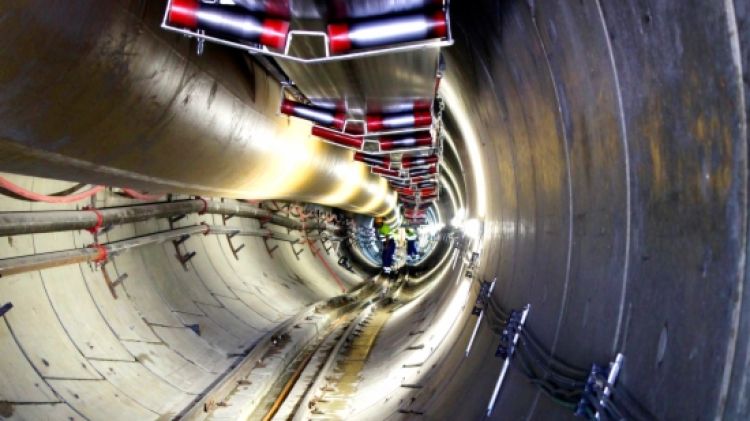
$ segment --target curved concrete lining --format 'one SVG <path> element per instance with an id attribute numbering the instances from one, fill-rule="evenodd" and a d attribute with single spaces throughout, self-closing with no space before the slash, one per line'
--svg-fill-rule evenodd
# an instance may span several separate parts
<path id="1" fill-rule="evenodd" d="M 454 45 L 445 51 L 447 70 L 441 89 L 449 138 L 444 164 L 451 194 L 438 207 L 448 222 L 458 207 L 482 224 L 478 239 L 457 238 L 458 250 L 430 268 L 430 282 L 414 282 L 424 295 L 395 311 L 373 344 L 359 389 L 341 413 L 360 419 L 483 419 L 502 361 L 493 356 L 499 342 L 497 316 L 485 318 L 468 359 L 464 354 L 475 320 L 468 314 L 478 289 L 464 275 L 473 248 L 482 252 L 473 280 L 498 278 L 491 305 L 506 310 L 532 304 L 526 327 L 553 356 L 583 370 L 626 356 L 615 394 L 626 391 L 656 419 L 748 419 L 747 384 L 750 353 L 747 272 L 747 80 L 750 7 L 740 1 L 601 0 L 571 1 L 475 0 L 451 2 Z M 274 117 L 278 86 L 255 64 L 249 66 L 244 55 L 213 46 L 200 58 L 192 56 L 194 44 L 157 30 L 163 2 L 122 1 L 64 4 L 33 1 L 1 8 L 7 42 L 0 50 L 0 169 L 7 172 L 209 196 L 278 198 L 327 204 L 370 214 L 390 212 L 389 193 L 358 169 L 336 170 L 350 155 L 306 142 L 308 128 Z M 181 246 L 198 254 L 183 269 L 171 243 L 146 247 L 117 257 L 105 267 L 112 279 L 128 273 L 114 300 L 99 270 L 83 263 L 0 278 L 0 302 L 14 303 L 0 324 L 0 417 L 24 418 L 156 419 L 181 413 L 264 335 L 312 303 L 340 294 L 341 288 L 307 245 L 297 258 L 289 243 L 270 241 L 271 255 L 262 239 L 242 238 L 245 247 L 236 260 L 224 236 L 193 236 Z M 540 392 L 520 371 L 511 369 L 490 419 L 574 419 L 572 411 Z M 81 247 L 94 240 L 86 231 L 0 237 L 0 258 Z M 166 229 L 165 219 L 118 226 L 101 236 L 109 241 Z M 434 352 L 417 354 L 430 364 L 411 372 L 411 330 L 418 329 Z M 12 181 L 40 193 L 61 190 L 71 183 L 11 175 Z M 347 289 L 360 284 L 365 277 L 338 268 L 335 255 L 320 254 Z M 41 210 L 57 207 L 0 197 L 0 210 Z M 287 163 L 283 158 L 297 150 L 261 151 L 275 140 L 312 149 Z M 178 224 L 223 224 L 221 215 L 192 216 Z M 107 193 L 96 196 L 97 206 L 123 204 L 126 200 Z M 226 223 L 256 229 L 258 221 L 234 218 Z M 310 89 L 317 90 L 315 68 L 305 68 Z M 346 82 L 365 89 L 354 71 Z"/>
<path id="2" fill-rule="evenodd" d="M 278 247 L 269 255 L 262 238 L 240 238 L 245 247 L 235 259 L 224 236 L 193 236 L 180 246 L 197 254 L 183 267 L 176 257 L 172 243 L 145 246 L 116 256 L 101 269 L 88 264 L 76 264 L 4 277 L 0 283 L 2 301 L 14 304 L 3 320 L 1 340 L 4 351 L 0 366 L 4 381 L 0 383 L 4 417 L 29 419 L 66 413 L 91 419 L 158 419 L 178 414 L 238 362 L 267 333 L 314 302 L 342 293 L 339 286 L 306 244 L 295 245 L 299 256 L 295 256 L 290 243 L 268 240 L 270 247 Z M 5 237 L 0 244 L 0 255 L 7 257 L 82 247 L 95 241 L 89 232 L 62 232 Z M 166 219 L 116 226 L 98 236 L 101 242 L 127 238 L 170 228 Z M 34 178 L 6 175 L 11 181 L 34 191 L 59 191 L 70 187 L 70 183 Z M 339 267 L 334 249 L 327 253 L 317 239 L 313 244 L 348 289 L 364 279 Z M 2 208 L 7 211 L 73 209 L 81 205 L 49 205 L 2 198 Z M 99 207 L 131 204 L 135 201 L 107 193 L 97 195 L 94 204 Z M 188 226 L 202 221 L 221 224 L 221 216 L 190 216 L 177 223 Z M 106 270 L 112 280 L 127 275 L 112 297 L 101 271 Z M 259 221 L 235 218 L 226 222 L 231 225 L 257 227 Z"/>

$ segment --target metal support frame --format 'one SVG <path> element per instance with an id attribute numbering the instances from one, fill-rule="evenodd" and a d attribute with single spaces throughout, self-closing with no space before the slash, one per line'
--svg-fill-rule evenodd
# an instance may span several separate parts
<path id="1" fill-rule="evenodd" d="M 194 31 L 173 26 L 168 23 L 168 14 L 173 0 L 169 0 L 161 24 L 162 29 L 182 34 L 189 38 L 196 38 L 200 45 L 207 41 L 246 51 L 251 54 L 260 54 L 300 63 L 320 63 L 370 57 L 437 47 L 445 47 L 453 45 L 454 41 L 452 31 L 449 2 L 446 0 L 444 7 L 446 15 L 446 37 L 399 44 L 391 46 L 360 50 L 348 53 L 336 55 L 331 55 L 329 47 L 329 35 L 323 31 L 289 30 L 284 47 L 281 52 L 272 50 L 267 47 L 257 43 L 243 43 L 224 39 L 206 34 L 200 30 Z M 324 55 L 320 57 L 301 57 L 289 54 L 294 37 L 298 38 L 311 37 L 320 38 L 324 45 Z M 199 55 L 204 51 L 201 47 L 198 51 Z"/>
<path id="2" fill-rule="evenodd" d="M 226 237 L 229 244 L 230 249 L 233 255 L 236 260 L 240 260 L 239 257 L 238 253 L 247 245 L 243 243 L 236 247 L 233 244 L 231 238 L 231 234 L 228 234 Z"/>
<path id="3" fill-rule="evenodd" d="M 615 384 L 622 368 L 624 358 L 623 354 L 618 353 L 613 361 L 606 368 L 598 364 L 592 364 L 591 371 L 584 387 L 583 395 L 576 408 L 575 414 L 578 416 L 585 416 L 590 411 L 594 413 L 594 419 L 598 421 L 602 419 L 602 415 L 599 408 L 606 409 Z M 598 405 L 592 405 L 591 400 L 598 401 Z"/>
<path id="4" fill-rule="evenodd" d="M 107 271 L 106 266 L 106 262 L 101 265 L 100 269 L 102 273 L 105 282 L 114 300 L 118 299 L 118 297 L 115 288 L 123 283 L 128 277 L 128 273 L 123 273 L 116 278 L 113 282 Z"/>
<path id="5" fill-rule="evenodd" d="M 294 255 L 297 260 L 300 260 L 299 256 L 304 252 L 304 247 L 300 247 L 299 251 L 295 248 L 294 243 L 289 243 L 292 249 Z"/>
<path id="6" fill-rule="evenodd" d="M 416 127 L 389 130 L 375 131 L 370 132 L 367 128 L 367 123 L 365 119 L 359 118 L 346 118 L 340 131 L 334 128 L 317 125 L 320 128 L 335 133 L 361 138 L 366 142 L 372 142 L 376 139 L 367 139 L 367 137 L 374 137 L 394 135 L 415 133 L 431 131 L 435 137 L 442 126 L 442 108 L 437 114 L 431 104 L 430 111 L 433 122 L 430 126 Z M 280 101 L 284 101 L 287 91 L 295 91 L 290 95 L 296 100 L 301 100 L 295 92 L 299 89 L 292 83 L 282 83 L 280 87 Z M 353 125 L 362 126 L 362 134 L 354 134 L 347 131 L 348 128 Z M 304 97 L 309 103 L 308 105 L 315 105 L 314 99 Z M 353 113 L 360 114 L 366 114 L 360 109 L 356 109 Z M 345 98 L 344 103 L 344 110 L 349 111 Z M 276 115 L 281 115 L 280 110 L 282 106 L 278 106 Z M 355 148 L 349 148 L 353 150 L 360 150 Z"/>
<path id="7" fill-rule="evenodd" d="M 267 237 L 263 237 L 263 240 L 265 248 L 270 257 L 273 259 L 273 252 L 277 250 L 278 249 L 278 245 L 274 245 L 271 247 L 270 248 L 268 242 L 269 238 Z"/>
<path id="8" fill-rule="evenodd" d="M 168 219 L 170 226 L 170 228 L 174 228 L 174 224 L 179 221 L 183 219 L 188 215 L 184 214 L 179 214 L 181 215 L 170 216 Z"/>
<path id="9" fill-rule="evenodd" d="M 266 239 L 272 238 L 280 241 L 293 242 L 298 242 L 299 238 L 285 234 L 271 232 L 267 230 L 243 229 L 229 229 L 225 227 L 199 224 L 144 235 L 103 244 L 98 244 L 85 247 L 44 253 L 0 259 L 0 277 L 55 267 L 89 262 L 102 263 L 102 253 L 110 260 L 121 253 L 150 244 L 160 244 L 171 242 L 177 248 L 173 241 L 182 239 L 186 235 L 226 235 L 236 231 L 238 236 L 262 237 Z M 112 284 L 117 285 L 117 280 Z M 186 257 L 186 262 L 190 259 Z"/>
<path id="10" fill-rule="evenodd" d="M 236 260 L 240 260 L 238 253 L 245 247 L 245 243 L 240 244 L 239 246 L 235 246 L 232 240 L 240 231 L 234 231 L 234 232 L 227 233 L 225 237 L 227 241 L 229 248 L 233 255 Z M 237 215 L 222 215 L 222 222 L 224 226 L 227 226 L 226 222 L 230 219 Z"/>
<path id="11" fill-rule="evenodd" d="M 481 282 L 481 286 L 479 294 L 478 293 L 476 303 L 472 311 L 472 315 L 478 315 L 478 317 L 473 330 L 465 352 L 465 358 L 469 355 L 477 334 L 485 312 L 487 310 L 489 301 L 497 279 L 496 276 L 491 283 L 485 281 Z"/>
<path id="12" fill-rule="evenodd" d="M 321 235 L 320 239 L 321 243 L 322 244 L 327 255 L 330 255 L 330 251 L 334 249 L 336 247 L 335 246 L 331 240 L 326 236 Z M 329 246 L 326 245 L 327 242 L 332 244 Z"/>
<path id="13" fill-rule="evenodd" d="M 205 209 L 205 214 L 222 215 L 230 215 L 246 218 L 262 220 L 272 224 L 297 230 L 302 229 L 302 222 L 279 215 L 275 215 L 268 211 L 245 203 L 227 203 L 210 200 L 189 199 L 173 202 L 166 202 L 132 205 L 96 209 L 102 218 L 102 226 L 107 227 L 156 218 L 167 218 L 184 214 L 197 214 Z M 45 211 L 0 212 L 0 236 L 53 232 L 88 229 L 97 224 L 97 217 L 92 211 L 78 210 L 54 210 Z M 337 230 L 335 226 L 331 224 L 320 226 L 311 223 L 309 229 L 318 229 Z M 177 228 L 171 225 L 172 230 Z"/>
<path id="14" fill-rule="evenodd" d="M 439 135 L 434 133 L 432 134 L 433 140 L 432 145 L 421 147 L 406 148 L 389 151 L 381 150 L 378 138 L 368 138 L 361 135 L 355 135 L 327 127 L 318 125 L 317 127 L 323 130 L 338 134 L 342 134 L 363 139 L 362 147 L 358 148 L 343 145 L 326 139 L 321 137 L 318 138 L 320 141 L 342 148 L 358 152 L 368 153 L 374 155 L 399 154 L 405 153 L 426 152 L 436 149 L 435 138 Z M 435 130 L 432 128 L 423 128 L 419 130 L 410 129 L 401 133 L 413 133 L 422 131 Z M 371 134 L 367 136 L 372 136 Z"/>
<path id="15" fill-rule="evenodd" d="M 392 181 L 405 183 L 406 182 L 411 183 L 411 181 L 414 177 L 410 176 L 402 177 L 393 177 L 385 175 L 380 175 L 387 179 Z M 436 167 L 437 171 L 433 174 L 429 174 L 422 176 L 415 176 L 418 177 L 427 177 L 434 178 L 435 182 L 439 179 L 440 171 L 440 167 L 438 166 Z M 438 193 L 439 195 L 439 188 Z"/>
<path id="16" fill-rule="evenodd" d="M 501 387 L 507 373 L 514 350 L 521 332 L 523 328 L 530 309 L 530 304 L 527 304 L 522 311 L 521 316 L 511 342 L 512 346 L 509 350 L 497 379 L 492 395 L 487 407 L 486 417 L 490 417 L 492 413 Z"/>
<path id="17" fill-rule="evenodd" d="M 175 256 L 181 264 L 183 268 L 185 271 L 189 271 L 187 264 L 191 259 L 197 255 L 197 252 L 193 251 L 189 251 L 183 254 L 179 249 L 179 246 L 175 245 L 176 252 Z"/>

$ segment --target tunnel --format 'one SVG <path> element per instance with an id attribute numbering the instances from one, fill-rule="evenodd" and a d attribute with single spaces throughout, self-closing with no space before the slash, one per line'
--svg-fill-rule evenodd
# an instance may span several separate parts
<path id="1" fill-rule="evenodd" d="M 720 420 L 750 420 L 750 321 L 747 255 L 749 4 L 742 0 L 129 0 L 5 1 L 0 3 L 0 353 L 0 420 Z M 394 243 L 394 264 L 382 263 Z"/>

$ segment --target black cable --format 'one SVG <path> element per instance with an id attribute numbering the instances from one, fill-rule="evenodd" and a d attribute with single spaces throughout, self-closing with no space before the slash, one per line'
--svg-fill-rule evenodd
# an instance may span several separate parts
<path id="1" fill-rule="evenodd" d="M 543 359 L 549 361 L 549 366 L 552 368 L 556 368 L 567 376 L 573 378 L 586 378 L 588 374 L 588 371 L 571 365 L 551 356 L 549 352 L 543 347 L 538 339 L 532 334 L 528 328 L 525 328 L 520 332 L 529 339 L 529 343 L 538 351 L 538 355 Z M 501 317 L 505 320 L 507 320 L 509 316 L 500 306 L 500 305 L 492 300 L 488 300 L 489 307 L 493 309 Z"/>
<path id="2" fill-rule="evenodd" d="M 559 392 L 559 394 L 571 397 L 574 396 L 580 396 L 582 393 L 582 386 L 569 385 L 565 384 L 561 384 L 552 381 L 537 373 L 530 364 L 525 353 L 521 352 L 517 348 L 516 353 L 518 355 L 520 361 L 529 372 L 537 379 L 545 382 L 545 383 Z"/>
<path id="3" fill-rule="evenodd" d="M 507 323 L 507 319 L 503 319 L 503 318 L 499 316 L 489 309 L 485 309 L 484 311 L 489 322 L 493 323 L 499 326 L 503 326 Z"/>
<path id="4" fill-rule="evenodd" d="M 597 391 L 597 398 L 606 402 L 606 406 L 611 406 L 623 419 L 634 420 L 655 421 L 657 418 L 644 409 L 641 406 L 638 402 L 632 402 L 635 406 L 628 405 L 623 401 L 617 401 L 616 398 L 623 396 L 623 389 L 619 388 L 615 389 L 612 385 L 610 388 L 611 392 L 610 396 L 604 396 L 603 391 Z"/>
<path id="5" fill-rule="evenodd" d="M 507 319 L 509 315 L 500 305 L 490 298 L 490 299 L 487 300 L 488 305 L 496 310 L 497 313 L 504 318 Z"/>
<path id="6" fill-rule="evenodd" d="M 490 299 L 485 302 L 485 308 L 490 309 L 491 309 L 495 312 L 498 317 L 507 320 L 510 316 L 505 312 L 497 305 Z"/>
<path id="7" fill-rule="evenodd" d="M 566 375 L 572 378 L 585 378 L 589 375 L 587 371 L 571 365 L 556 358 L 551 356 L 549 352 L 542 346 L 537 338 L 533 335 L 529 329 L 522 329 L 521 334 L 527 339 L 529 344 L 535 349 L 540 357 L 549 363 L 550 367 L 556 368 L 561 372 L 565 372 Z"/>
<path id="8" fill-rule="evenodd" d="M 584 370 L 552 357 L 527 327 L 521 330 L 520 343 L 516 350 L 519 355 L 517 368 L 528 378 L 529 382 L 558 404 L 567 408 L 575 409 L 585 386 L 589 373 Z M 655 420 L 656 418 L 646 410 L 624 389 L 618 388 L 616 394 L 614 387 L 610 386 L 613 395 L 605 397 L 600 390 L 598 399 L 586 394 L 585 398 L 599 413 L 607 419 L 622 420 Z M 489 313 L 486 317 L 492 331 L 501 335 L 507 325 L 509 314 L 504 311 L 493 300 L 488 300 L 484 311 Z M 586 408 L 588 417 L 593 418 L 590 408 Z M 540 376 L 533 367 L 540 369 L 544 373 Z M 606 403 L 603 407 L 599 400 Z"/>
<path id="9" fill-rule="evenodd" d="M 553 392 L 549 390 L 543 385 L 538 385 L 538 387 L 544 394 L 550 398 L 557 404 L 567 409 L 571 410 L 575 410 L 577 406 L 577 403 L 568 401 L 564 399 L 557 397 Z"/>
<path id="10" fill-rule="evenodd" d="M 551 376 L 555 378 L 559 381 L 569 385 L 572 387 L 580 388 L 585 385 L 585 379 L 569 376 L 558 372 L 538 355 L 536 350 L 528 346 L 528 341 L 525 337 L 521 336 L 520 344 L 524 345 L 521 349 L 528 352 L 529 356 L 536 362 L 536 364 Z"/>
<path id="11" fill-rule="evenodd" d="M 552 397 L 557 401 L 563 401 L 569 405 L 576 405 L 579 400 L 583 390 L 578 389 L 578 390 L 565 389 L 547 380 L 542 378 L 534 372 L 533 368 L 530 367 L 522 356 L 519 360 L 520 365 L 516 366 L 529 380 L 529 382 L 545 392 L 548 396 Z"/>
<path id="12" fill-rule="evenodd" d="M 574 378 L 555 371 L 551 365 L 543 361 L 537 353 L 532 351 L 528 353 L 529 357 L 533 358 L 535 363 L 534 365 L 540 368 L 545 372 L 545 376 L 548 375 L 567 387 L 579 389 L 583 387 L 585 383 L 580 379 Z M 501 334 L 505 326 L 493 326 L 492 323 L 493 316 L 497 316 L 493 312 L 489 311 L 488 320 L 490 323 L 490 328 L 496 333 Z M 526 344 L 526 340 L 520 335 L 521 343 Z M 527 346 L 517 348 L 517 352 L 529 347 Z M 522 357 L 526 359 L 526 352 L 522 352 Z M 525 362 L 528 367 L 530 365 L 527 359 Z"/>

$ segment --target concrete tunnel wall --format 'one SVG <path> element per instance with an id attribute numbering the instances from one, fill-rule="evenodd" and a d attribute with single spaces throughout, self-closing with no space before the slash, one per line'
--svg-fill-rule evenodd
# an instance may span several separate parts
<path id="1" fill-rule="evenodd" d="M 499 279 L 493 299 L 507 310 L 531 303 L 528 326 L 557 357 L 587 371 L 592 363 L 606 364 L 620 351 L 626 356 L 619 383 L 658 419 L 748 419 L 747 396 L 748 323 L 746 254 L 747 134 L 748 4 L 741 1 L 494 1 L 452 2 L 456 44 L 448 50 L 448 80 L 462 96 L 464 109 L 451 109 L 449 114 L 466 113 L 479 139 L 486 184 L 487 205 L 482 277 Z M 501 363 L 490 358 L 497 344 L 497 336 L 484 325 L 470 359 L 461 363 L 451 379 L 436 385 L 440 396 L 424 406 L 427 418 L 482 419 Z M 491 419 L 573 419 L 572 413 L 559 407 L 513 369 Z M 461 347 L 457 345 L 453 359 L 462 359 Z"/>
<path id="2" fill-rule="evenodd" d="M 740 1 L 503 1 L 488 0 L 452 3 L 456 44 L 448 50 L 448 79 L 461 99 L 447 117 L 467 179 L 467 203 L 475 214 L 478 194 L 487 197 L 482 277 L 499 279 L 493 299 L 507 309 L 531 303 L 529 328 L 559 357 L 580 367 L 609 362 L 617 351 L 627 355 L 620 383 L 659 419 L 744 419 L 750 410 L 746 403 L 749 312 L 745 309 L 746 279 L 747 108 L 745 75 L 748 64 L 747 4 Z M 463 360 L 464 333 L 425 387 L 434 393 L 422 408 L 431 419 L 481 419 L 501 362 L 491 358 L 498 339 L 485 325 L 469 359 Z M 492 419 L 568 419 L 573 415 L 552 404 L 516 372 L 511 372 Z M 464 144 L 460 113 L 464 114 L 477 134 L 485 186 L 471 185 L 477 166 Z M 12 393 L 47 399 L 46 384 L 34 385 L 45 364 L 21 365 L 24 389 Z M 52 339 L 65 342 L 73 361 L 86 361 L 58 323 Z M 46 351 L 44 340 L 31 336 L 28 348 L 37 355 Z M 46 409 L 69 411 L 67 405 L 19 406 L 18 411 Z M 54 300 L 39 303 L 47 319 L 53 321 Z M 14 340 L 5 344 L 21 363 L 25 358 Z M 172 276 L 195 278 L 171 267 Z M 35 279 L 37 291 L 52 281 Z M 156 298 L 158 284 L 148 286 Z M 127 314 L 138 314 L 135 302 Z M 167 310 L 152 307 L 153 315 Z M 70 367 L 88 373 L 89 367 Z M 273 261 L 266 268 L 282 268 Z"/>
<path id="3" fill-rule="evenodd" d="M 289 243 L 269 239 L 269 247 L 279 246 L 269 255 L 262 238 L 235 237 L 234 243 L 246 245 L 235 260 L 224 235 L 193 236 L 183 244 L 197 253 L 184 269 L 176 258 L 173 243 L 147 246 L 118 255 L 105 268 L 112 280 L 128 274 L 122 285 L 115 288 L 117 299 L 113 298 L 100 271 L 89 264 L 77 264 L 4 277 L 0 283 L 0 300 L 14 304 L 0 325 L 0 418 L 35 420 L 80 418 L 120 420 L 170 419 L 188 406 L 268 332 L 312 303 L 340 294 L 341 289 L 319 259 L 313 256 L 308 245 L 294 245 L 303 252 L 296 258 Z M 0 255 L 7 257 L 82 247 L 93 242 L 91 233 L 84 231 L 12 236 L 0 240 Z M 117 226 L 99 236 L 102 243 L 170 228 L 164 219 Z M 10 180 L 32 191 L 49 192 L 66 190 L 72 183 L 2 174 Z M 318 239 L 313 244 L 348 289 L 365 279 L 338 267 L 335 250 L 328 252 Z M 80 205 L 53 205 L 20 201 L 3 196 L 0 200 L 2 211 L 18 211 L 80 208 Z M 94 203 L 98 208 L 139 203 L 108 192 L 97 195 Z M 221 215 L 189 216 L 177 223 L 178 227 L 203 222 L 222 225 Z M 226 225 L 258 228 L 259 221 L 234 217 Z M 198 324 L 200 335 L 186 326 Z"/>

